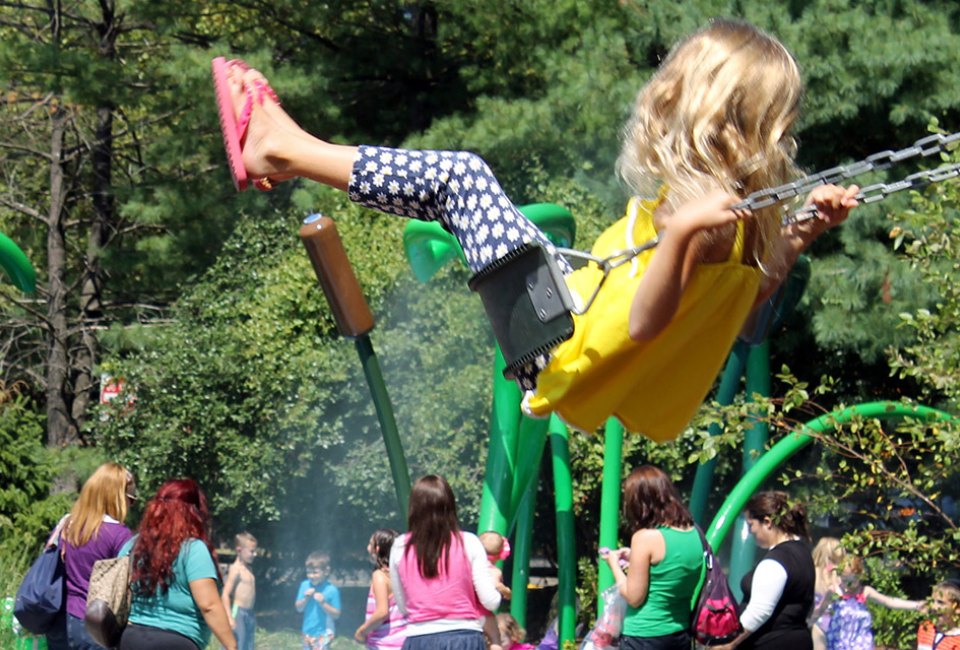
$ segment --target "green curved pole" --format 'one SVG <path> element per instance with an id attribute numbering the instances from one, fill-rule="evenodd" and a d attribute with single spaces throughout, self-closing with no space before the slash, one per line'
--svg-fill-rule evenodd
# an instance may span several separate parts
<path id="1" fill-rule="evenodd" d="M 599 547 L 618 548 L 618 530 L 621 488 L 622 462 L 622 450 L 624 431 L 622 424 L 616 418 L 609 418 L 605 427 L 603 470 L 602 475 L 599 532 Z M 603 604 L 601 598 L 602 593 L 614 583 L 613 575 L 606 561 L 598 561 L 597 616 L 601 616 Z"/>
<path id="2" fill-rule="evenodd" d="M 0 266 L 4 269 L 14 285 L 21 291 L 25 293 L 34 293 L 36 286 L 36 273 L 27 257 L 17 244 L 4 234 L 0 232 Z"/>
<path id="3" fill-rule="evenodd" d="M 536 483 L 531 481 L 517 510 L 513 550 L 513 568 L 511 581 L 512 593 L 510 604 L 510 612 L 519 623 L 521 627 L 526 627 L 528 595 L 528 588 L 530 573 L 530 561 L 532 550 L 532 538 L 535 512 L 536 508 Z"/>
<path id="4" fill-rule="evenodd" d="M 779 441 L 757 461 L 748 473 L 744 475 L 727 497 L 706 532 L 706 537 L 714 548 L 722 544 L 732 525 L 736 516 L 761 484 L 787 460 L 813 440 L 813 436 L 800 432 L 807 430 L 818 433 L 833 429 L 848 422 L 855 416 L 884 419 L 899 417 L 910 417 L 929 420 L 955 420 L 956 416 L 922 405 L 907 405 L 895 402 L 880 401 L 862 404 L 837 410 L 809 421 Z"/>
<path id="5" fill-rule="evenodd" d="M 740 387 L 740 378 L 745 370 L 748 353 L 748 347 L 745 342 L 737 340 L 728 357 L 727 363 L 722 374 L 716 400 L 722 407 L 731 404 Z M 690 510 L 696 522 L 702 526 L 704 523 L 709 495 L 711 491 L 716 464 L 718 459 L 714 458 L 697 466 L 695 477 L 691 493 Z M 710 425 L 708 432 L 712 437 L 720 434 L 721 428 L 719 424 L 715 423 Z"/>
<path id="6" fill-rule="evenodd" d="M 575 641 L 576 611 L 576 553 L 572 482 L 570 466 L 569 433 L 566 426 L 556 415 L 551 415 L 549 426 L 552 463 L 554 477 L 558 573 L 558 634 L 562 648 L 564 643 Z"/>
<path id="7" fill-rule="evenodd" d="M 753 566 L 756 555 L 756 545 L 749 533 L 745 517 L 740 516 L 737 525 L 738 532 L 732 540 L 729 562 L 729 579 L 738 598 L 743 595 L 739 593 L 740 578 L 748 572 Z M 750 346 L 747 358 L 746 387 L 747 401 L 752 402 L 754 395 L 769 396 L 771 391 L 769 364 L 769 341 L 765 340 L 757 345 Z M 745 433 L 743 453 L 742 475 L 746 475 L 757 463 L 769 441 L 769 429 L 766 419 L 758 418 Z"/>

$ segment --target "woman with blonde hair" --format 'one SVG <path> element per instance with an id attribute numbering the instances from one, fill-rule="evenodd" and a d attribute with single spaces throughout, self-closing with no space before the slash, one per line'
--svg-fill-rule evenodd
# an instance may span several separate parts
<path id="1" fill-rule="evenodd" d="M 70 650 L 97 650 L 101 648 L 87 633 L 84 622 L 87 592 L 94 561 L 115 557 L 132 534 L 125 524 L 129 506 L 136 498 L 136 488 L 133 474 L 118 463 L 109 462 L 100 466 L 84 484 L 64 526 L 61 546 L 64 559 L 67 587 L 66 592 L 67 636 Z"/>

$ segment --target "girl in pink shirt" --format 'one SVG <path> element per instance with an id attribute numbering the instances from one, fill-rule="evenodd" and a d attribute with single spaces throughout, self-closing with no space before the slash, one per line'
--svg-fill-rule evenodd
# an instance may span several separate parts
<path id="1" fill-rule="evenodd" d="M 390 554 L 390 572 L 393 591 L 398 605 L 408 621 L 407 638 L 403 645 L 404 650 L 488 650 L 482 630 L 485 616 L 499 607 L 501 598 L 489 573 L 486 554 L 477 536 L 460 530 L 457 519 L 455 498 L 449 485 L 441 476 L 429 475 L 418 480 L 411 489 L 408 510 L 408 533 L 396 539 Z"/>

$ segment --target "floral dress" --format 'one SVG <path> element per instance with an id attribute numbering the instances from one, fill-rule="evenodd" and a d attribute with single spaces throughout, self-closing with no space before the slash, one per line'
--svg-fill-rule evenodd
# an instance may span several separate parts
<path id="1" fill-rule="evenodd" d="M 826 632 L 827 650 L 874 650 L 874 637 L 872 629 L 872 615 L 867 607 L 865 594 L 861 590 L 859 594 L 839 596 L 831 606 L 829 610 L 831 615 Z"/>

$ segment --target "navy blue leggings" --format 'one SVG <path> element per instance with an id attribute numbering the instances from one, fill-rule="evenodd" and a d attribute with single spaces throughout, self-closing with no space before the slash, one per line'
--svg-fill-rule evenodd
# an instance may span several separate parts
<path id="1" fill-rule="evenodd" d="M 525 243 L 538 242 L 557 259 L 563 272 L 568 274 L 572 269 L 541 230 L 521 213 L 508 198 L 485 161 L 474 153 L 461 151 L 418 151 L 369 146 L 361 146 L 353 167 L 348 189 L 350 200 L 380 211 L 400 216 L 438 222 L 458 239 L 471 270 L 476 272 Z M 537 373 L 546 365 L 547 357 L 542 357 L 516 373 L 516 379 L 524 391 L 535 388 Z"/>

